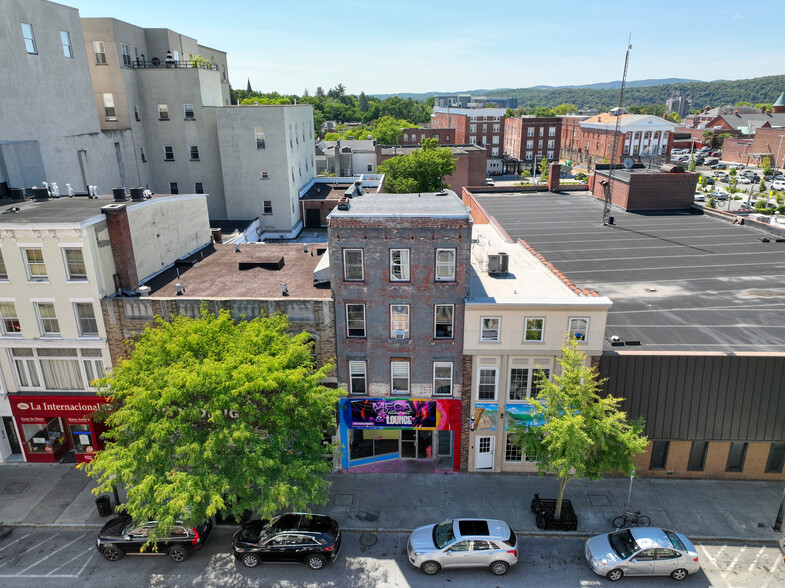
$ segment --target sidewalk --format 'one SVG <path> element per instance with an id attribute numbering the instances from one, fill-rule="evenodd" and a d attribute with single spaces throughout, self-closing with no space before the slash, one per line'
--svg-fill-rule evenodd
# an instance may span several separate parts
<path id="1" fill-rule="evenodd" d="M 537 529 L 529 505 L 534 493 L 539 492 L 542 498 L 556 498 L 558 479 L 533 475 L 487 474 L 352 474 L 336 473 L 326 476 L 332 483 L 329 503 L 312 509 L 336 518 L 344 531 L 408 532 L 417 526 L 457 516 L 478 516 L 505 519 L 519 534 L 566 534 L 587 536 L 612 530 L 610 520 L 622 512 L 629 489 L 629 478 L 609 478 L 594 482 L 573 479 L 567 486 L 565 498 L 570 499 L 578 517 L 578 531 L 574 533 L 546 532 Z M 652 525 L 675 529 L 695 540 L 725 540 L 751 542 L 772 541 L 778 537 L 772 530 L 785 482 L 664 479 L 635 479 L 632 485 L 632 507 L 652 517 Z M 98 515 L 92 481 L 73 465 L 56 464 L 0 463 L 0 527 L 28 526 L 99 527 L 108 519 Z"/>

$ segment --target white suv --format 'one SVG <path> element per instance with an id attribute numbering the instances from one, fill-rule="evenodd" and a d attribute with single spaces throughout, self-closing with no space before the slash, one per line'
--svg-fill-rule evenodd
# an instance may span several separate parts
<path id="1" fill-rule="evenodd" d="M 771 185 L 771 189 L 776 190 L 785 190 L 785 180 L 774 180 Z"/>

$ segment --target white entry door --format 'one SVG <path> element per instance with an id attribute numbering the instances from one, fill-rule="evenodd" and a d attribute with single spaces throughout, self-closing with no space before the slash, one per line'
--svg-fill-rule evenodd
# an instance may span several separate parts
<path id="1" fill-rule="evenodd" d="M 476 439 L 476 448 L 475 469 L 493 469 L 494 461 L 494 452 L 495 438 L 492 436 L 478 436 Z"/>

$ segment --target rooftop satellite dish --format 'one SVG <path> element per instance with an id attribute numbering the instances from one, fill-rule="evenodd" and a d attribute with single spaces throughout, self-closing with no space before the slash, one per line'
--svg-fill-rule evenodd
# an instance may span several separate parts
<path id="1" fill-rule="evenodd" d="M 625 169 L 630 169 L 632 168 L 634 164 L 633 159 L 629 158 L 627 158 L 623 161 L 623 165 Z"/>

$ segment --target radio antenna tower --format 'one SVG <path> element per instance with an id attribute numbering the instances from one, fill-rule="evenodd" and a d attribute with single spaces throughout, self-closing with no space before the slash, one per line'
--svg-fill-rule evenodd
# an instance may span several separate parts
<path id="1" fill-rule="evenodd" d="M 613 182 L 615 166 L 615 162 L 620 131 L 620 126 L 628 66 L 631 47 L 631 33 L 628 38 L 628 44 L 625 58 L 623 75 L 621 83 L 618 109 L 616 115 L 616 121 L 611 153 L 609 175 L 607 179 L 600 182 L 604 187 L 604 205 L 602 219 L 603 225 L 612 225 L 610 213 L 611 209 L 611 193 Z"/>

